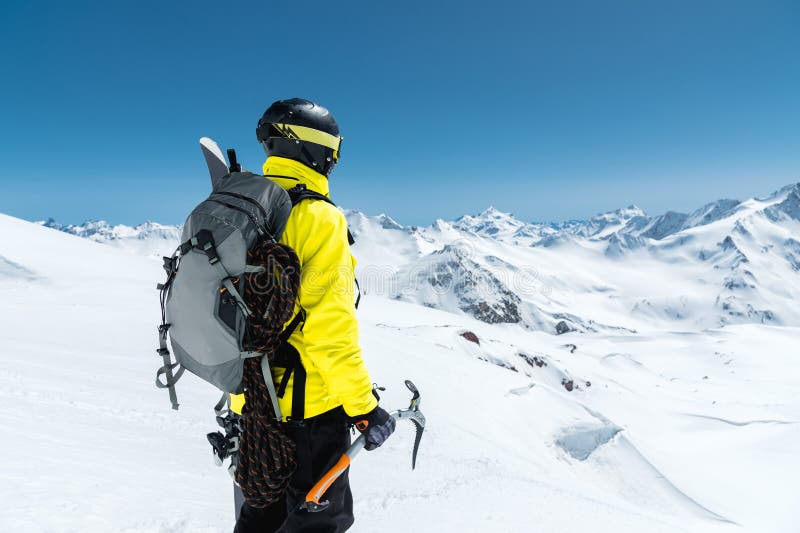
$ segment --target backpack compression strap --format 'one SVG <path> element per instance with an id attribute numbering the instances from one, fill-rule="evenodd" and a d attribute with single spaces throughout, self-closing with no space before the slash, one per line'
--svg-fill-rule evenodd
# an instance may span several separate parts
<path id="1" fill-rule="evenodd" d="M 157 284 L 157 288 L 160 292 L 160 298 L 162 319 L 161 323 L 158 327 L 159 335 L 159 347 L 156 352 L 162 357 L 163 366 L 158 369 L 155 383 L 158 388 L 167 388 L 171 404 L 173 409 L 177 410 L 179 406 L 175 389 L 175 385 L 182 375 L 185 369 L 183 366 L 178 371 L 173 374 L 173 371 L 180 365 L 177 363 L 172 363 L 169 349 L 167 343 L 167 336 L 171 324 L 166 322 L 166 297 L 174 279 L 176 274 L 179 261 L 179 250 L 176 250 L 171 257 L 163 257 L 164 262 L 163 267 L 167 273 L 167 278 L 164 284 Z M 165 381 L 160 381 L 163 374 Z"/>

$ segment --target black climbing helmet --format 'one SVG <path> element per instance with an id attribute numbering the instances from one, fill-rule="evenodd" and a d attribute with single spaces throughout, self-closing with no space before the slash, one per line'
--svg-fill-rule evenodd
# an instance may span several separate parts
<path id="1" fill-rule="evenodd" d="M 298 161 L 327 176 L 330 174 L 338 160 L 342 141 L 336 121 L 327 109 L 306 99 L 293 98 L 275 102 L 266 110 L 260 119 L 256 131 L 257 139 L 268 156 L 274 155 Z"/>

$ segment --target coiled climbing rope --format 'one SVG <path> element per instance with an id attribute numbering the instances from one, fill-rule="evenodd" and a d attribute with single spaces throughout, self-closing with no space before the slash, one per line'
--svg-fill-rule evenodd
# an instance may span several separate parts
<path id="1" fill-rule="evenodd" d="M 263 508 L 283 498 L 288 483 L 296 467 L 296 447 L 275 415 L 265 381 L 273 376 L 263 376 L 260 356 L 245 360 L 243 381 L 245 402 L 242 414 L 242 435 L 236 471 L 236 479 L 250 507 Z M 271 363 L 281 342 L 280 333 L 292 314 L 300 281 L 300 266 L 296 253 L 289 247 L 279 243 L 262 241 L 248 251 L 248 264 L 265 267 L 262 271 L 244 274 L 243 298 L 253 313 L 248 319 L 243 346 L 244 350 L 264 353 Z"/>

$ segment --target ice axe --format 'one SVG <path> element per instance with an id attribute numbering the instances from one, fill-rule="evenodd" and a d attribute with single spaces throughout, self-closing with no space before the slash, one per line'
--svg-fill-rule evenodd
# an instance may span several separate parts
<path id="1" fill-rule="evenodd" d="M 311 512 L 319 512 L 324 510 L 329 506 L 329 501 L 321 501 L 328 488 L 346 471 L 365 445 L 365 437 L 361 434 L 340 458 L 334 466 L 326 472 L 307 494 L 301 508 Z M 412 381 L 406 379 L 405 384 L 412 394 L 412 398 L 407 409 L 392 411 L 391 416 L 398 420 L 408 419 L 415 425 L 416 434 L 412 455 L 412 470 L 415 466 L 419 446 L 426 422 L 425 417 L 419 409 L 420 401 L 420 393 Z"/>

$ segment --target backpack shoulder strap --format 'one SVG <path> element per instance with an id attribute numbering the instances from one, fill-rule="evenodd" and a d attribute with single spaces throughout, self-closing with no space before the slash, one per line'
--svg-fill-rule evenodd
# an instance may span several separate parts
<path id="1" fill-rule="evenodd" d="M 321 200 L 335 206 L 335 204 L 331 199 L 324 195 L 315 191 L 309 189 L 303 184 L 299 184 L 294 187 L 286 191 L 288 193 L 292 202 L 293 207 L 297 205 L 304 200 L 309 199 L 314 199 Z"/>
<path id="2" fill-rule="evenodd" d="M 335 204 L 330 198 L 315 191 L 309 190 L 304 184 L 300 184 L 287 191 L 292 202 L 292 207 L 296 206 L 302 201 L 308 199 L 318 199 L 335 206 Z M 361 289 L 356 278 L 355 282 L 357 290 L 357 298 L 355 304 L 357 309 L 361 298 Z M 356 241 L 355 240 L 348 227 L 347 232 L 348 242 L 351 247 Z"/>
<path id="3" fill-rule="evenodd" d="M 294 207 L 304 200 L 311 199 L 320 200 L 330 204 L 330 205 L 337 206 L 331 199 L 324 195 L 315 191 L 308 189 L 304 184 L 300 184 L 286 191 L 288 193 L 292 202 L 292 207 Z M 347 232 L 348 242 L 351 246 L 356 242 L 348 228 Z"/>

